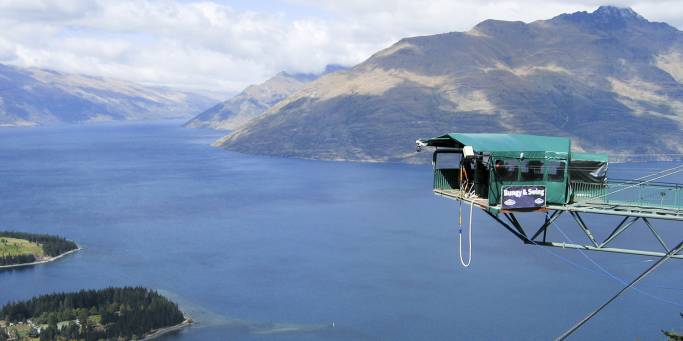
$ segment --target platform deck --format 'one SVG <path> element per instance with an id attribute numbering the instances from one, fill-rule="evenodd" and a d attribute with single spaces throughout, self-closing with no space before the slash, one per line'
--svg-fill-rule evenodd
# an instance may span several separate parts
<path id="1" fill-rule="evenodd" d="M 547 210 L 556 210 L 598 214 L 639 217 L 658 219 L 683 221 L 683 210 L 670 208 L 639 206 L 633 205 L 627 202 L 621 203 L 613 201 L 609 203 L 592 203 L 588 202 L 572 203 L 564 205 L 557 205 L 553 204 L 546 207 Z M 435 194 L 454 200 L 461 200 L 467 202 L 472 202 L 481 209 L 489 209 L 502 210 L 501 205 L 490 206 L 486 198 L 475 197 L 466 195 L 463 191 L 456 189 L 433 189 Z"/>

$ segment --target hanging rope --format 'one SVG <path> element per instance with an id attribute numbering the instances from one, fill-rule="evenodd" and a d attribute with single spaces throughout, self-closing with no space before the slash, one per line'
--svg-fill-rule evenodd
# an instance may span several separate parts
<path id="1" fill-rule="evenodd" d="M 472 223 L 473 205 L 473 201 L 471 201 L 470 204 L 469 218 L 468 237 L 468 259 L 466 263 L 463 258 L 462 245 L 462 224 L 460 224 L 459 235 L 459 253 L 460 261 L 463 266 L 467 268 L 470 264 L 472 259 Z M 461 223 L 461 218 L 460 221 Z"/>
<path id="2" fill-rule="evenodd" d="M 640 180 L 644 180 L 648 178 L 653 177 L 659 174 L 664 173 L 668 173 L 674 171 L 678 172 L 682 167 L 683 169 L 683 165 L 680 165 L 673 167 L 655 172 L 655 173 L 648 174 L 635 179 L 633 179 L 637 181 Z"/>

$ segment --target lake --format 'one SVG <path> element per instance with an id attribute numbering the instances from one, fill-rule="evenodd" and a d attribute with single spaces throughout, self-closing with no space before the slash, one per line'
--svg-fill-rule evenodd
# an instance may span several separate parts
<path id="1" fill-rule="evenodd" d="M 313 161 L 245 155 L 209 147 L 221 132 L 179 128 L 180 121 L 147 123 L 119 123 L 78 126 L 0 129 L 0 229 L 53 233 L 77 241 L 85 250 L 48 265 L 0 272 L 0 304 L 45 293 L 112 286 L 143 286 L 153 288 L 172 298 L 199 323 L 163 340 L 546 340 L 557 336 L 624 286 L 604 273 L 577 251 L 526 246 L 480 211 L 473 216 L 473 260 L 470 268 L 461 268 L 458 258 L 458 203 L 432 195 L 431 166 Z M 683 276 L 681 260 L 672 260 L 640 284 L 637 291 L 628 291 L 577 333 L 575 339 L 663 339 L 660 329 L 683 329 Z M 631 280 L 652 263 L 646 257 L 595 253 L 586 254 L 616 277 Z M 611 177 L 632 178 L 673 165 L 669 163 L 612 164 Z M 655 221 L 671 244 L 683 238 L 683 224 Z M 655 245 L 645 226 L 628 231 L 625 241 L 637 245 Z M 602 236 L 608 234 L 617 218 L 593 216 L 587 221 Z M 557 224 L 574 240 L 582 239 L 576 225 L 565 216 Z M 523 219 L 538 221 L 542 216 L 528 213 Z M 666 179 L 683 183 L 683 175 Z"/>

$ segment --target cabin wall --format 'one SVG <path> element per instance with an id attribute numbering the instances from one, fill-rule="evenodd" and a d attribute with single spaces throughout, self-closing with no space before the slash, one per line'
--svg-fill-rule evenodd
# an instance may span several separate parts
<path id="1" fill-rule="evenodd" d="M 545 186 L 546 190 L 546 203 L 551 204 L 566 204 L 568 199 L 568 171 L 567 160 L 526 157 L 522 159 L 503 156 L 493 156 L 491 161 L 489 195 L 488 194 L 489 205 L 496 205 L 500 204 L 502 193 L 502 187 L 509 186 L 540 185 Z"/>
<path id="2" fill-rule="evenodd" d="M 460 185 L 460 168 L 459 168 L 462 158 L 462 154 L 458 151 L 446 151 L 438 150 L 433 153 L 432 161 L 433 163 L 433 172 L 434 176 L 433 181 L 433 188 L 445 190 L 452 189 L 459 189 Z"/>
<path id="3" fill-rule="evenodd" d="M 460 169 L 458 168 L 452 169 L 454 168 L 441 169 L 435 168 L 434 173 L 433 188 L 436 189 L 448 190 L 451 189 L 459 189 L 459 177 Z"/>

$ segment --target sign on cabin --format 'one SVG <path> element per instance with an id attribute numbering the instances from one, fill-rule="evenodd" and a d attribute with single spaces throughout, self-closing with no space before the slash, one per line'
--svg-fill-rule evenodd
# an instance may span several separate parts
<path id="1" fill-rule="evenodd" d="M 504 186 L 502 189 L 502 209 L 533 209 L 546 207 L 546 190 L 545 186 L 532 186 Z"/>

